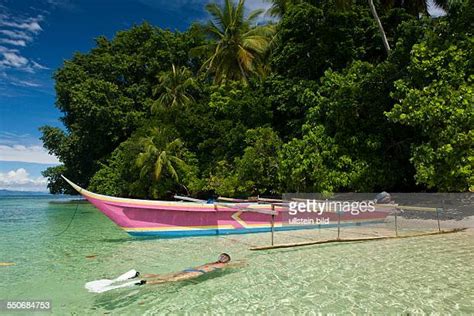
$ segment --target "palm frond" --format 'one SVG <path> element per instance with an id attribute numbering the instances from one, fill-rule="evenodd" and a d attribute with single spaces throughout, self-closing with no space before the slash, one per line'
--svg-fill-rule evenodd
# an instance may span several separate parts
<path id="1" fill-rule="evenodd" d="M 166 163 L 167 167 L 167 171 L 171 174 L 172 178 L 177 182 L 179 182 L 179 177 L 175 169 L 172 165 L 170 161 L 168 160 Z"/>
<path id="2" fill-rule="evenodd" d="M 158 180 L 160 178 L 162 171 L 164 162 L 165 164 L 166 162 L 166 152 L 164 151 L 160 153 L 160 154 L 157 158 L 154 167 L 154 176 L 155 180 Z"/>
<path id="3" fill-rule="evenodd" d="M 254 24 L 252 23 L 266 11 L 262 9 L 258 9 L 249 13 L 249 15 L 247 17 L 248 22 L 251 24 Z"/>
<path id="4" fill-rule="evenodd" d="M 207 58 L 201 67 L 201 71 L 205 71 L 206 75 L 213 74 L 215 83 L 220 83 L 226 80 L 241 80 L 245 83 L 250 75 L 256 74 L 255 70 L 258 66 L 255 62 L 268 60 L 262 57 L 266 53 L 266 49 L 274 35 L 274 27 L 262 26 L 251 27 L 255 21 L 264 11 L 262 10 L 255 10 L 245 17 L 245 0 L 240 0 L 236 3 L 231 0 L 224 0 L 223 5 L 211 4 L 206 7 L 212 18 L 206 26 L 201 27 L 201 29 L 207 37 L 215 41 L 197 48 L 192 51 L 193 54 L 201 54 Z"/>

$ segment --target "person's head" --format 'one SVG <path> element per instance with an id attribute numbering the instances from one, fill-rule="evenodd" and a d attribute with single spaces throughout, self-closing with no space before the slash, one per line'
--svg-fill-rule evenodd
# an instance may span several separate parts
<path id="1" fill-rule="evenodd" d="M 231 261 L 231 256 L 226 253 L 221 253 L 218 258 L 218 262 L 221 263 L 227 263 Z"/>

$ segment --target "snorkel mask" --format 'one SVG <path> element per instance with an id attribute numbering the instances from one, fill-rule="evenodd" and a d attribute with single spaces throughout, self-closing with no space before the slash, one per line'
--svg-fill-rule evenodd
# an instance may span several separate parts
<path id="1" fill-rule="evenodd" d="M 227 254 L 227 253 L 223 253 L 219 255 L 218 260 L 219 263 L 226 263 L 230 261 L 231 260 L 230 255 Z"/>

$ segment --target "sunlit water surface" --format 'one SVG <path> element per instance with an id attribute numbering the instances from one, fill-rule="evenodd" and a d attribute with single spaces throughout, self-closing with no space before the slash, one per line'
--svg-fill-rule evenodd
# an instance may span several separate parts
<path id="1" fill-rule="evenodd" d="M 225 313 L 240 314 L 269 313 L 274 314 L 325 313 L 418 314 L 431 313 L 474 314 L 474 242 L 472 234 L 462 233 L 429 237 L 360 243 L 323 245 L 274 251 L 253 252 L 248 249 L 250 244 L 265 244 L 269 242 L 269 234 L 158 240 L 137 240 L 128 236 L 89 204 L 79 204 L 76 216 L 68 230 L 60 236 L 55 236 L 66 228 L 76 207 L 76 203 L 51 203 L 54 197 L 0 197 L 0 262 L 14 262 L 14 266 L 0 266 L 0 299 L 48 299 L 52 301 L 54 314 L 148 314 L 165 313 L 182 314 Z M 230 253 L 233 259 L 247 261 L 246 267 L 209 274 L 193 281 L 153 286 L 144 286 L 113 291 L 102 294 L 90 294 L 84 288 L 84 283 L 95 279 L 112 278 L 133 268 L 144 273 L 166 273 L 180 270 L 214 260 L 221 251 Z M 288 238 L 277 235 L 283 243 Z"/>

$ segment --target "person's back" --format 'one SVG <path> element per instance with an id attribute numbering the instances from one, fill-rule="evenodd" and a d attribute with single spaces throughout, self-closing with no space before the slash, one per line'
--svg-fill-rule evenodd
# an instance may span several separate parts
<path id="1" fill-rule="evenodd" d="M 148 275 L 143 275 L 144 280 L 143 280 L 142 284 L 159 284 L 169 282 L 173 282 L 185 280 L 195 278 L 207 273 L 224 268 L 230 266 L 231 257 L 226 253 L 219 254 L 218 261 L 211 263 L 206 264 L 193 268 L 189 268 L 177 273 L 166 275 L 156 275 L 152 274 Z"/>

